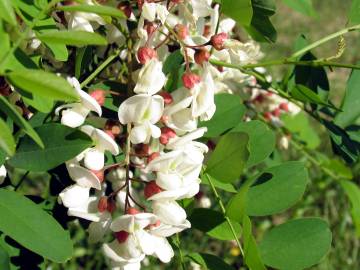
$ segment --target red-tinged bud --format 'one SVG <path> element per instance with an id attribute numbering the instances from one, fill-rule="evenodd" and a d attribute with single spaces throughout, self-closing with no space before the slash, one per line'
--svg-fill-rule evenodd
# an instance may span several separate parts
<path id="1" fill-rule="evenodd" d="M 205 62 L 209 62 L 208 61 L 210 57 L 210 52 L 205 48 L 198 50 L 195 52 L 194 59 L 197 64 L 201 65 Z"/>
<path id="2" fill-rule="evenodd" d="M 90 171 L 93 173 L 94 173 L 101 183 L 104 181 L 104 171 L 102 170 L 97 170 L 99 171 L 93 170 Z"/>
<path id="3" fill-rule="evenodd" d="M 279 117 L 281 113 L 281 110 L 279 108 L 277 108 L 275 109 L 270 113 L 275 117 Z"/>
<path id="4" fill-rule="evenodd" d="M 152 196 L 163 191 L 156 183 L 155 181 L 151 181 L 147 183 L 144 189 L 144 195 L 147 199 Z"/>
<path id="5" fill-rule="evenodd" d="M 223 72 L 224 71 L 224 67 L 222 66 L 217 66 L 217 68 L 219 72 Z"/>
<path id="6" fill-rule="evenodd" d="M 135 149 L 135 153 L 140 156 L 148 156 L 150 152 L 150 146 L 147 144 L 139 144 L 134 146 Z"/>
<path id="7" fill-rule="evenodd" d="M 158 152 L 152 152 L 154 153 L 150 154 L 147 160 L 148 164 L 149 163 L 153 160 L 160 156 L 160 153 Z"/>
<path id="8" fill-rule="evenodd" d="M 272 95 L 275 93 L 270 92 L 266 92 L 266 94 L 264 94 L 268 97 L 274 96 Z"/>
<path id="9" fill-rule="evenodd" d="M 149 229 L 153 229 L 160 226 L 161 225 L 161 221 L 159 220 L 158 220 L 154 223 L 149 225 L 148 228 Z"/>
<path id="10" fill-rule="evenodd" d="M 144 28 L 147 32 L 148 36 L 152 35 L 155 32 L 156 28 L 155 24 L 152 22 L 146 22 L 144 26 Z"/>
<path id="11" fill-rule="evenodd" d="M 123 243 L 126 242 L 127 239 L 129 235 L 129 233 L 125 231 L 118 231 L 120 232 L 115 232 L 115 236 L 117 240 L 119 243 Z"/>
<path id="12" fill-rule="evenodd" d="M 141 64 L 145 64 L 146 63 L 150 60 L 158 56 L 157 55 L 156 51 L 152 48 L 148 47 L 140 47 L 137 53 L 138 59 Z"/>
<path id="13" fill-rule="evenodd" d="M 163 145 L 165 145 L 169 142 L 169 138 L 165 135 L 161 134 L 159 138 L 159 142 Z"/>
<path id="14" fill-rule="evenodd" d="M 126 16 L 127 18 L 131 18 L 130 17 L 132 13 L 132 9 L 129 3 L 125 2 L 121 2 L 123 3 L 119 3 L 117 7 L 119 10 L 123 11 L 123 12 Z"/>
<path id="15" fill-rule="evenodd" d="M 133 215 L 135 215 L 141 212 L 137 209 L 132 207 L 131 207 L 127 209 L 126 214 Z"/>
<path id="16" fill-rule="evenodd" d="M 188 27 L 182 24 L 177 24 L 176 26 L 175 24 L 174 31 L 175 31 L 177 35 L 180 40 L 184 40 L 189 34 L 189 30 Z"/>
<path id="17" fill-rule="evenodd" d="M 173 101 L 173 99 L 170 93 L 166 92 L 161 92 L 157 94 L 161 96 L 162 96 L 164 100 L 164 103 L 167 105 L 171 104 Z"/>
<path id="18" fill-rule="evenodd" d="M 228 35 L 225 33 L 223 32 L 212 36 L 210 40 L 211 45 L 217 50 L 221 50 L 224 49 L 224 44 L 227 39 L 228 39 Z"/>
<path id="19" fill-rule="evenodd" d="M 184 73 L 182 77 L 182 81 L 185 88 L 191 89 L 198 83 L 200 83 L 201 79 L 201 77 L 194 73 L 188 72 L 186 73 Z"/>
<path id="20" fill-rule="evenodd" d="M 175 138 L 176 136 L 176 132 L 172 129 L 168 127 L 162 127 L 161 130 L 161 134 L 162 134 L 168 137 L 169 138 Z"/>
<path id="21" fill-rule="evenodd" d="M 105 102 L 105 95 L 106 97 L 105 91 L 100 89 L 95 89 L 97 90 L 92 91 L 90 95 L 90 96 L 94 98 L 100 106 L 103 106 Z"/>
<path id="22" fill-rule="evenodd" d="M 279 105 L 279 107 L 280 109 L 286 112 L 290 111 L 289 110 L 289 108 L 288 103 L 284 103 L 286 102 L 282 103 Z"/>
<path id="23" fill-rule="evenodd" d="M 265 99 L 263 95 L 261 94 L 257 96 L 254 100 L 255 102 L 262 103 L 264 100 Z"/>
<path id="24" fill-rule="evenodd" d="M 271 121 L 272 117 L 271 113 L 270 112 L 266 112 L 263 114 L 264 118 L 268 121 Z"/>
<path id="25" fill-rule="evenodd" d="M 98 204 L 98 209 L 100 213 L 101 211 L 101 213 L 106 211 L 108 207 L 108 197 L 104 196 L 100 198 Z"/>
<path id="26" fill-rule="evenodd" d="M 116 209 L 116 203 L 114 199 L 108 199 L 107 211 L 110 213 L 113 213 Z"/>

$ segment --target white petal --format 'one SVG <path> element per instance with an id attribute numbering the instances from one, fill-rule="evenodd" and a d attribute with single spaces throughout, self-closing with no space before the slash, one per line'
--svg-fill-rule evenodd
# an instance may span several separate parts
<path id="1" fill-rule="evenodd" d="M 68 172 L 70 176 L 79 186 L 87 188 L 94 188 L 100 190 L 101 188 L 101 183 L 100 181 L 94 173 L 87 169 L 82 167 L 79 165 L 75 163 L 69 163 L 65 164 L 67 165 Z"/>
<path id="2" fill-rule="evenodd" d="M 97 139 L 97 146 L 96 146 L 100 151 L 105 152 L 105 150 L 111 151 L 110 152 L 114 155 L 118 155 L 119 153 L 119 147 L 115 141 L 109 135 L 103 131 L 99 129 L 95 129 L 95 135 Z"/>
<path id="3" fill-rule="evenodd" d="M 75 104 L 74 107 L 62 111 L 61 124 L 74 128 L 81 126 L 85 121 L 85 119 L 89 113 L 90 111 L 86 108 L 84 107 L 80 104 Z"/>
<path id="4" fill-rule="evenodd" d="M 63 205 L 68 208 L 74 207 L 78 207 L 84 204 L 88 201 L 89 197 L 89 188 L 85 188 L 75 184 L 70 186 L 66 188 L 59 194 L 59 198 Z"/>
<path id="5" fill-rule="evenodd" d="M 140 94 L 131 97 L 122 102 L 119 108 L 118 114 L 120 122 L 123 124 L 134 123 L 142 123 L 141 119 L 142 121 L 143 116 L 147 110 L 152 98 L 151 96 L 144 94 Z"/>
<path id="6" fill-rule="evenodd" d="M 155 251 L 156 247 L 154 244 L 155 236 L 153 236 L 147 232 L 143 230 L 138 230 L 135 234 L 138 241 L 140 247 L 142 251 L 143 252 L 147 255 L 152 255 Z"/>
<path id="7" fill-rule="evenodd" d="M 77 92 L 80 94 L 81 101 L 84 107 L 86 107 L 88 110 L 96 112 L 100 117 L 102 115 L 102 111 L 101 107 L 97 102 L 95 99 L 85 92 L 81 90 Z"/>
<path id="8" fill-rule="evenodd" d="M 174 190 L 181 187 L 182 183 L 181 175 L 180 175 L 176 173 L 165 173 L 159 172 L 157 173 L 156 184 L 163 189 L 168 190 Z"/>
<path id="9" fill-rule="evenodd" d="M 184 209 L 177 203 L 174 201 L 154 201 L 152 204 L 153 211 L 156 216 L 158 216 L 161 221 L 162 222 L 171 225 L 178 225 L 183 223 L 186 219 L 186 213 Z"/>
<path id="10" fill-rule="evenodd" d="M 160 63 L 159 59 L 153 58 L 144 65 L 141 69 L 139 74 L 137 83 L 134 90 L 135 93 L 143 93 L 151 95 L 153 95 L 159 91 L 161 90 L 165 83 L 166 79 L 166 77 L 162 71 L 163 66 L 161 61 Z"/>
<path id="11" fill-rule="evenodd" d="M 181 137 L 178 137 L 171 140 L 170 141 L 167 145 L 168 150 L 169 149 L 173 149 L 180 148 L 186 145 L 192 141 L 196 139 L 200 138 L 204 135 L 207 130 L 206 126 L 202 128 L 199 128 Z"/>
<path id="12" fill-rule="evenodd" d="M 183 223 L 175 226 L 162 223 L 161 224 L 161 225 L 150 230 L 150 233 L 157 236 L 162 237 L 169 237 L 176 233 L 180 232 L 191 227 L 190 221 L 186 220 Z"/>
<path id="13" fill-rule="evenodd" d="M 99 149 L 91 148 L 93 149 L 88 149 L 90 150 L 86 152 L 84 158 L 84 163 L 85 167 L 91 170 L 95 170 L 96 171 L 101 170 L 104 166 L 105 159 L 104 154 L 103 152 L 98 150 Z"/>
<path id="14" fill-rule="evenodd" d="M 0 185 L 3 183 L 6 177 L 7 173 L 6 169 L 4 165 L 1 165 L 0 168 Z"/>
<path id="15" fill-rule="evenodd" d="M 92 244 L 93 243 L 99 242 L 103 240 L 104 236 L 109 229 L 111 222 L 111 218 L 98 222 L 92 222 L 89 226 L 88 230 L 89 234 L 89 240 Z"/>
<path id="16" fill-rule="evenodd" d="M 155 20 L 156 14 L 156 3 L 150 3 L 146 2 L 143 4 L 141 16 L 143 17 L 147 20 L 151 22 L 153 22 Z"/>
<path id="17" fill-rule="evenodd" d="M 171 246 L 165 237 L 155 237 L 155 253 L 158 258 L 164 263 L 169 263 L 174 255 L 174 252 Z"/>
<path id="18" fill-rule="evenodd" d="M 149 124 L 140 124 L 142 125 L 137 125 L 132 128 L 130 135 L 130 139 L 133 144 L 138 144 L 143 143 L 149 140 L 151 136 L 151 130 Z"/>

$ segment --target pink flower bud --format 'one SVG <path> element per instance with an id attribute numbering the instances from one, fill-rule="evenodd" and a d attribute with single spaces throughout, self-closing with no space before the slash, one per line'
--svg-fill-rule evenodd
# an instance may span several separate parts
<path id="1" fill-rule="evenodd" d="M 99 171 L 95 170 L 91 170 L 92 173 L 94 173 L 101 183 L 104 181 L 104 171 L 102 170 L 97 170 Z"/>
<path id="2" fill-rule="evenodd" d="M 141 212 L 137 209 L 132 207 L 131 207 L 127 209 L 126 214 L 133 215 L 135 215 Z"/>
<path id="3" fill-rule="evenodd" d="M 137 53 L 138 59 L 141 64 L 144 64 L 150 60 L 158 56 L 157 55 L 156 51 L 152 48 L 148 47 L 140 47 Z"/>
<path id="4" fill-rule="evenodd" d="M 182 24 L 177 24 L 176 26 L 175 24 L 174 30 L 179 38 L 180 40 L 184 40 L 189 34 L 189 30 L 188 27 Z"/>
<path id="5" fill-rule="evenodd" d="M 152 22 L 146 22 L 144 26 L 144 28 L 147 32 L 148 35 L 150 35 L 154 33 L 156 29 L 156 27 L 154 23 Z"/>
<path id="6" fill-rule="evenodd" d="M 123 243 L 126 242 L 127 239 L 129 235 L 129 233 L 125 231 L 118 231 L 120 232 L 115 232 L 115 236 L 117 240 L 119 243 Z"/>
<path id="7" fill-rule="evenodd" d="M 198 50 L 195 52 L 194 58 L 196 63 L 200 65 L 201 65 L 205 62 L 209 62 L 208 61 L 210 57 L 210 54 L 208 50 L 205 48 Z"/>
<path id="8" fill-rule="evenodd" d="M 109 213 L 113 213 L 115 211 L 116 207 L 116 202 L 112 199 L 109 198 L 108 201 L 107 210 Z"/>
<path id="9" fill-rule="evenodd" d="M 162 189 L 157 185 L 155 181 L 149 181 L 151 182 L 147 183 L 144 189 L 144 194 L 145 198 L 148 198 L 158 193 L 162 192 Z"/>
<path id="10" fill-rule="evenodd" d="M 108 206 L 108 197 L 104 196 L 100 198 L 98 204 L 98 209 L 100 213 L 101 211 L 101 213 L 106 211 Z"/>
<path id="11" fill-rule="evenodd" d="M 210 40 L 211 45 L 217 50 L 221 50 L 224 49 L 224 44 L 227 39 L 228 39 L 228 35 L 225 33 L 223 32 L 212 36 Z"/>
<path id="12" fill-rule="evenodd" d="M 91 92 L 90 96 L 94 98 L 100 106 L 103 106 L 105 102 L 105 91 L 100 89 L 97 89 L 92 92 Z"/>
<path id="13" fill-rule="evenodd" d="M 170 93 L 166 92 L 160 92 L 158 95 L 162 96 L 164 100 L 164 103 L 167 105 L 171 104 L 173 101 L 173 99 Z"/>
<path id="14" fill-rule="evenodd" d="M 263 117 L 266 119 L 264 120 L 271 121 L 272 117 L 272 114 L 269 112 L 265 112 L 263 115 Z"/>
<path id="15" fill-rule="evenodd" d="M 153 160 L 160 156 L 160 153 L 159 152 L 155 152 L 151 154 L 150 154 L 147 160 L 148 164 L 149 163 Z"/>
<path id="16" fill-rule="evenodd" d="M 189 72 L 185 73 L 184 73 L 182 77 L 182 81 L 185 88 L 192 89 L 195 85 L 201 81 L 201 78 L 197 74 Z"/>
<path id="17" fill-rule="evenodd" d="M 280 109 L 286 112 L 290 111 L 289 110 L 288 103 L 284 103 L 286 102 L 282 103 L 279 105 L 279 107 Z"/>
<path id="18" fill-rule="evenodd" d="M 274 117 L 279 117 L 281 113 L 281 110 L 278 108 L 275 109 L 271 112 Z"/>
<path id="19" fill-rule="evenodd" d="M 161 134 L 159 140 L 161 144 L 166 145 L 168 142 L 170 138 L 172 138 L 176 137 L 176 133 L 173 129 L 166 127 L 162 127 L 161 130 Z"/>

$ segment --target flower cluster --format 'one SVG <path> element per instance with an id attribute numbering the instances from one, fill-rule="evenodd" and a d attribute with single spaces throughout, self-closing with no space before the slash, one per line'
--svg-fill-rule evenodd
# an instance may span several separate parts
<path id="1" fill-rule="evenodd" d="M 108 41 L 123 46 L 125 41 L 124 31 L 128 32 L 127 19 L 136 22 L 136 42 L 131 49 L 124 49 L 120 55 L 121 59 L 134 59 L 128 56 L 135 50 L 135 59 L 130 64 L 131 71 L 127 82 L 129 92 L 134 93 L 120 104 L 117 121 L 109 120 L 102 130 L 84 123 L 89 115 L 101 117 L 106 93 L 102 90 L 95 90 L 89 94 L 81 89 L 79 82 L 74 78 L 67 78 L 80 97 L 80 102 L 59 106 L 56 111 L 62 124 L 74 128 L 78 128 L 93 139 L 94 145 L 66 163 L 67 171 L 74 183 L 59 194 L 59 202 L 69 209 L 67 214 L 91 221 L 88 231 L 90 242 L 104 242 L 103 250 L 112 269 L 140 269 L 141 261 L 148 255 L 156 257 L 166 264 L 175 255 L 167 238 L 190 227 L 186 212 L 177 201 L 188 198 L 199 197 L 200 181 L 199 177 L 204 159 L 204 155 L 208 150 L 207 145 L 198 141 L 206 132 L 206 128 L 198 128 L 198 122 L 212 119 L 216 110 L 214 94 L 223 91 L 234 93 L 238 90 L 241 81 L 248 81 L 249 77 L 236 70 L 211 65 L 211 60 L 220 60 L 236 64 L 253 62 L 262 55 L 254 42 L 244 43 L 230 38 L 235 22 L 227 18 L 219 21 L 219 6 L 210 0 L 173 1 L 138 1 L 135 11 L 130 3 L 122 3 L 117 6 L 128 16 L 121 23 L 121 31 L 113 25 L 108 24 L 98 15 L 84 12 L 64 13 L 68 29 L 94 32 L 101 26 L 106 30 Z M 178 89 L 168 91 L 166 86 L 169 79 L 164 72 L 164 63 L 174 46 L 179 48 L 184 60 L 183 71 Z M 112 164 L 106 163 L 105 154 L 109 152 L 117 157 L 122 150 L 125 160 Z M 201 205 L 208 208 L 210 204 L 206 196 Z M 141 188 L 144 196 L 139 196 Z M 138 65 L 138 70 L 131 69 Z M 88 0 L 87 4 L 94 4 Z"/>

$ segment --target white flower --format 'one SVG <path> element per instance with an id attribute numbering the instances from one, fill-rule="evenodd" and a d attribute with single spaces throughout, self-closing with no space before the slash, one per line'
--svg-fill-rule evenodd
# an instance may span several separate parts
<path id="1" fill-rule="evenodd" d="M 140 94 L 131 97 L 126 100 L 120 105 L 118 113 L 119 119 L 122 124 L 126 124 L 130 123 L 134 124 L 130 134 L 130 138 L 131 142 L 135 144 L 144 143 L 148 143 L 151 137 L 155 138 L 159 138 L 161 134 L 160 128 L 155 125 L 160 119 L 162 115 L 164 108 L 164 101 L 162 97 L 157 95 L 153 96 L 148 95 L 144 94 Z"/>
<path id="2" fill-rule="evenodd" d="M 114 155 L 119 155 L 119 148 L 115 141 L 106 133 L 104 131 L 95 128 L 89 125 L 81 126 L 81 130 L 92 138 L 95 143 L 95 146 L 84 151 L 84 164 L 88 169 L 97 171 L 102 169 L 104 167 L 105 159 L 104 155 L 105 151 L 110 151 Z"/>
<path id="3" fill-rule="evenodd" d="M 80 166 L 78 162 L 74 160 L 72 160 L 68 162 L 67 161 L 66 165 L 68 172 L 70 176 L 79 186 L 87 188 L 94 188 L 100 190 L 101 188 L 101 182 L 97 176 L 91 171 L 81 166 Z"/>
<path id="4" fill-rule="evenodd" d="M 90 188 L 79 186 L 81 185 L 75 184 L 70 186 L 69 186 L 62 191 L 59 195 L 58 199 L 60 203 L 62 203 L 65 207 L 70 208 L 76 208 L 81 207 L 86 204 L 88 203 L 89 197 Z"/>
<path id="5" fill-rule="evenodd" d="M 94 13 L 82 12 L 65 12 L 65 17 L 68 23 L 68 29 L 71 30 L 94 32 L 94 27 L 95 29 L 100 25 L 105 25 L 105 21 L 98 15 Z M 84 4 L 90 5 L 94 5 L 93 1 L 91 0 L 86 0 Z"/>
<path id="6" fill-rule="evenodd" d="M 169 237 L 173 235 L 191 227 L 190 221 L 186 220 L 182 223 L 177 225 L 171 225 L 163 223 L 162 224 L 161 222 L 159 226 L 155 226 L 151 228 L 150 227 L 150 232 L 153 236 L 154 235 L 162 237 Z"/>
<path id="7" fill-rule="evenodd" d="M 262 57 L 262 53 L 261 53 L 259 45 L 258 45 L 253 42 L 251 42 L 243 43 L 237 40 L 231 39 L 229 39 L 225 41 L 225 47 L 228 51 L 230 56 L 230 60 L 232 64 L 240 64 L 242 65 L 254 62 Z"/>
<path id="8" fill-rule="evenodd" d="M 184 224 L 186 221 L 186 213 L 185 211 L 177 202 L 168 200 L 170 201 L 154 201 L 152 204 L 153 213 L 160 219 L 160 221 L 166 224 L 173 225 L 175 226 Z"/>
<path id="9" fill-rule="evenodd" d="M 1 165 L 0 168 L 0 185 L 3 183 L 6 177 L 7 173 L 6 169 L 4 165 Z"/>
<path id="10" fill-rule="evenodd" d="M 102 113 L 101 107 L 96 100 L 84 91 L 82 90 L 78 81 L 76 78 L 72 77 L 67 79 L 70 84 L 74 87 L 76 91 L 79 95 L 81 100 L 79 103 L 68 104 L 58 107 L 55 112 L 58 115 L 61 109 L 68 108 L 61 112 L 61 122 L 62 124 L 73 128 L 81 126 L 84 122 L 88 114 L 92 111 L 96 112 L 100 117 Z"/>
<path id="11" fill-rule="evenodd" d="M 156 17 L 157 18 L 162 22 L 160 23 L 164 24 L 169 13 L 167 9 L 164 5 L 156 3 L 151 3 L 145 2 L 142 8 L 142 11 L 141 16 L 147 20 L 151 22 L 155 21 Z"/>
<path id="12" fill-rule="evenodd" d="M 153 58 L 144 65 L 141 69 L 139 73 L 137 83 L 135 87 L 134 92 L 138 94 L 144 94 L 153 95 L 162 89 L 166 81 L 166 77 L 162 71 L 163 65 L 157 58 Z"/>

